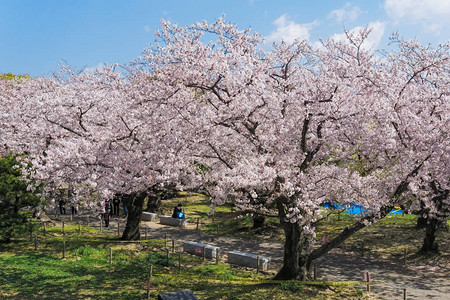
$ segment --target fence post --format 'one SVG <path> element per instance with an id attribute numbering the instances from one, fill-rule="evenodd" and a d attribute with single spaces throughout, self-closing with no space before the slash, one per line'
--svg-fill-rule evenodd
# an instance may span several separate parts
<path id="1" fill-rule="evenodd" d="M 65 234 L 64 225 L 64 219 L 62 222 L 62 234 L 64 235 Z"/>
<path id="2" fill-rule="evenodd" d="M 35 252 L 36 250 L 37 252 L 37 234 L 35 234 L 34 239 Z"/>
<path id="3" fill-rule="evenodd" d="M 152 276 L 152 265 L 151 263 L 148 277 L 147 288 L 147 299 L 150 299 L 150 284 Z"/>
<path id="4" fill-rule="evenodd" d="M 113 251 L 111 246 L 110 249 L 110 262 L 109 260 L 110 264 L 112 264 L 112 255 Z"/>
<path id="5" fill-rule="evenodd" d="M 368 283 L 367 286 L 367 291 L 370 292 L 370 285 L 369 283 L 371 282 L 370 273 L 368 272 L 366 272 L 366 276 L 367 282 Z"/>
<path id="6" fill-rule="evenodd" d="M 176 252 L 175 251 L 175 241 L 172 237 L 172 253 Z"/>
<path id="7" fill-rule="evenodd" d="M 164 236 L 165 248 L 167 248 L 167 235 L 165 232 Z"/>
<path id="8" fill-rule="evenodd" d="M 220 253 L 218 249 L 216 249 L 216 264 L 218 264 L 220 259 Z"/>
<path id="9" fill-rule="evenodd" d="M 178 269 L 180 272 L 181 268 L 181 253 L 178 253 Z"/>
<path id="10" fill-rule="evenodd" d="M 403 300 L 404 300 L 408 299 L 406 297 L 406 288 L 404 288 L 403 291 Z"/>
<path id="11" fill-rule="evenodd" d="M 169 265 L 169 250 L 170 249 L 166 248 L 166 253 L 167 265 Z"/>
<path id="12" fill-rule="evenodd" d="M 199 230 L 199 218 L 197 218 L 196 226 L 196 230 Z"/>
<path id="13" fill-rule="evenodd" d="M 206 246 L 203 246 L 202 250 L 203 252 L 203 261 L 205 261 L 206 257 Z"/>
<path id="14" fill-rule="evenodd" d="M 257 266 L 256 270 L 257 268 L 257 273 L 259 273 L 259 272 L 260 266 L 259 268 L 260 262 L 260 258 L 258 254 L 257 256 Z"/>

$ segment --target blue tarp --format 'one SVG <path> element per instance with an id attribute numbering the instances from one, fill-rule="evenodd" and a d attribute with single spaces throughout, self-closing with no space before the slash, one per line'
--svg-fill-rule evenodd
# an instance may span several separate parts
<path id="1" fill-rule="evenodd" d="M 346 213 L 353 214 L 363 214 L 368 210 L 362 206 L 354 204 L 353 203 L 350 207 L 346 208 L 344 212 Z M 346 206 L 342 206 L 331 204 L 322 204 L 321 206 L 330 208 L 332 207 L 336 209 L 341 209 L 345 207 Z M 397 214 L 402 213 L 401 209 L 394 209 L 389 213 L 392 214 Z"/>

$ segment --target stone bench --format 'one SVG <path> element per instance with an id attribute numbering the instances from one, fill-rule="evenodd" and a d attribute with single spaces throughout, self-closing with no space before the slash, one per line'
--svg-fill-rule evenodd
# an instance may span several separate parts
<path id="1" fill-rule="evenodd" d="M 159 216 L 160 220 L 160 224 L 167 225 L 183 227 L 185 227 L 186 219 L 184 219 L 172 218 L 171 216 L 167 216 L 161 215 L 163 216 Z"/>
<path id="2" fill-rule="evenodd" d="M 156 221 L 158 216 L 156 213 L 144 212 L 142 212 L 142 221 Z"/>
<path id="3" fill-rule="evenodd" d="M 183 251 L 189 253 L 194 254 L 199 256 L 203 256 L 203 247 L 205 247 L 205 258 L 211 259 L 215 259 L 216 257 L 220 252 L 220 247 L 217 247 L 205 244 L 194 242 L 193 242 L 188 241 L 183 243 Z"/>
<path id="4" fill-rule="evenodd" d="M 243 266 L 255 268 L 257 268 L 257 265 L 258 255 L 249 253 L 246 253 L 238 251 L 230 251 L 232 252 L 228 252 L 228 263 Z M 270 257 L 260 256 L 259 257 L 259 270 L 267 271 L 270 265 Z"/>
<path id="5" fill-rule="evenodd" d="M 198 299 L 191 290 L 181 290 L 183 291 L 172 292 L 164 294 L 159 294 L 158 296 L 158 300 L 198 300 Z"/>

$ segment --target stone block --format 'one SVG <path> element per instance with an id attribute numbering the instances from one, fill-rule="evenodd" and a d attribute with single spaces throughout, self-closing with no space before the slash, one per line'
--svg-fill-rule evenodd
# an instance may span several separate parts
<path id="1" fill-rule="evenodd" d="M 163 215 L 159 217 L 160 219 L 160 223 L 164 225 L 177 226 L 181 227 L 185 227 L 185 225 L 186 219 L 183 219 L 173 218 L 170 216 L 165 216 Z"/>
<path id="2" fill-rule="evenodd" d="M 213 246 L 201 243 L 187 241 L 183 243 L 183 251 L 189 253 L 200 256 L 203 256 L 203 247 L 205 247 L 205 258 L 211 259 L 215 259 L 216 255 L 220 253 L 220 247 Z"/>
<path id="3" fill-rule="evenodd" d="M 238 251 L 230 251 L 232 252 L 228 252 L 228 263 L 243 266 L 254 268 L 257 268 L 257 261 L 258 255 L 250 253 L 246 253 Z M 270 257 L 260 256 L 259 257 L 259 269 L 265 271 L 270 267 Z"/>
<path id="4" fill-rule="evenodd" d="M 158 300 L 198 300 L 198 299 L 191 290 L 184 290 L 180 291 L 172 292 L 164 294 L 159 294 L 158 296 Z"/>
<path id="5" fill-rule="evenodd" d="M 156 221 L 158 216 L 156 213 L 144 212 L 142 214 L 142 221 Z"/>

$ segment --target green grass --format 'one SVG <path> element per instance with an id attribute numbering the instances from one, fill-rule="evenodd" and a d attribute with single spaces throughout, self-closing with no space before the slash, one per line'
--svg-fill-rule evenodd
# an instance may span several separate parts
<path id="1" fill-rule="evenodd" d="M 330 290 L 330 283 L 304 283 L 295 281 L 281 282 L 270 281 L 271 275 L 220 263 L 217 265 L 193 255 L 181 254 L 182 268 L 178 271 L 178 253 L 170 253 L 168 262 L 163 240 L 127 242 L 118 240 L 116 235 L 92 227 L 82 226 L 80 235 L 78 224 L 66 222 L 63 233 L 61 224 L 46 226 L 46 236 L 41 225 L 35 224 L 31 236 L 28 231 L 8 244 L 0 244 L 0 299 L 145 299 L 147 278 L 150 265 L 154 266 L 151 284 L 151 298 L 155 299 L 158 294 L 190 288 L 199 299 L 367 299 L 368 295 L 351 286 L 335 284 Z M 403 259 L 404 249 L 408 251 L 408 261 L 412 263 L 449 263 L 450 251 L 448 243 L 450 233 L 440 230 L 437 235 L 442 255 L 430 257 L 416 256 L 415 253 L 423 240 L 424 230 L 415 229 L 417 218 L 411 215 L 393 215 L 355 234 L 340 247 L 340 251 L 360 253 L 362 247 L 373 256 Z M 182 202 L 189 221 L 199 219 L 201 232 L 238 237 L 283 242 L 283 234 L 276 218 L 267 218 L 266 226 L 261 229 L 253 230 L 251 217 L 242 215 L 230 206 L 217 207 L 214 219 L 209 213 L 209 202 L 206 197 L 197 194 L 185 195 L 179 198 L 163 201 L 163 208 L 169 215 L 177 202 Z M 341 217 L 332 216 L 317 227 L 317 245 L 321 244 L 324 235 L 332 237 L 356 219 L 350 215 L 341 213 Z M 38 235 L 38 250 L 34 251 L 34 234 Z M 65 258 L 62 258 L 63 240 L 65 244 Z M 110 265 L 110 248 L 114 259 Z"/>
<path id="2" fill-rule="evenodd" d="M 359 231 L 342 244 L 339 249 L 346 252 L 355 252 L 362 255 L 392 259 L 403 259 L 406 250 L 408 260 L 412 263 L 426 264 L 430 263 L 441 264 L 450 264 L 450 243 L 446 242 L 450 239 L 450 231 L 438 230 L 436 236 L 436 241 L 439 245 L 441 255 L 422 256 L 417 253 L 422 244 L 425 233 L 425 229 L 416 229 L 417 216 L 406 214 L 392 214 L 378 222 Z M 178 197 L 170 200 L 163 201 L 163 206 L 170 211 L 178 202 L 182 202 L 187 216 L 190 221 L 195 223 L 198 217 L 200 225 L 199 230 L 210 234 L 249 239 L 263 240 L 283 243 L 284 235 L 277 218 L 271 217 L 266 218 L 266 224 L 264 228 L 252 229 L 252 217 L 233 210 L 232 206 L 227 205 L 216 207 L 214 219 L 210 213 L 210 204 L 208 198 L 199 194 L 192 194 L 182 193 Z M 316 239 L 319 246 L 322 242 L 323 237 L 327 236 L 331 239 L 341 232 L 343 228 L 355 222 L 357 216 L 345 213 L 338 215 L 332 215 L 326 220 L 319 223 L 316 229 L 317 235 Z M 447 221 L 450 227 L 450 220 Z"/>
<path id="3" fill-rule="evenodd" d="M 170 253 L 168 261 L 163 241 L 159 240 L 128 242 L 118 240 L 116 236 L 106 233 L 100 233 L 82 225 L 82 235 L 78 234 L 78 225 L 68 224 L 66 235 L 61 235 L 59 226 L 47 227 L 46 236 L 38 235 L 38 248 L 34 250 L 34 239 L 30 239 L 28 235 L 14 239 L 10 244 L 0 244 L 0 299 L 145 299 L 147 279 L 151 264 L 153 268 L 153 276 L 151 282 L 151 298 L 155 299 L 158 294 L 185 289 L 191 289 L 199 299 L 294 299 L 300 297 L 310 299 L 336 299 L 356 297 L 358 291 L 351 287 L 339 288 L 338 292 L 327 289 L 327 284 L 312 286 L 297 282 L 272 282 L 269 275 L 221 263 L 217 264 L 185 253 L 181 254 L 181 270 L 178 269 L 178 253 Z M 63 241 L 65 242 L 65 255 L 62 257 Z M 110 264 L 110 249 L 112 249 L 112 264 Z"/>

